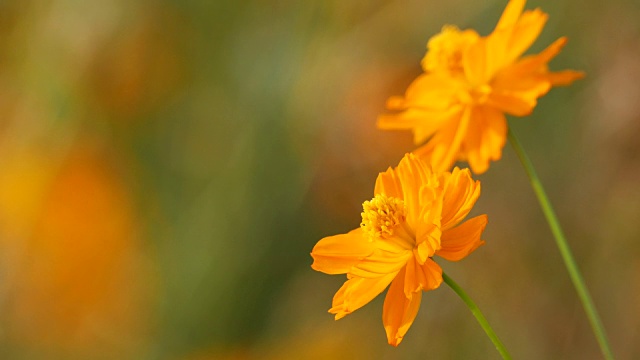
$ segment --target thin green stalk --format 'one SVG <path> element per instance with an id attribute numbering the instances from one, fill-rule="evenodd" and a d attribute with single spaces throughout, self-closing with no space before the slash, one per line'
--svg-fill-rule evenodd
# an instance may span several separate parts
<path id="1" fill-rule="evenodd" d="M 509 129 L 508 136 L 511 144 L 525 169 L 543 212 L 548 222 L 571 279 L 586 313 L 593 331 L 596 337 L 603 355 L 605 359 L 610 360 L 614 359 L 605 331 L 582 276 L 575 261 L 568 243 L 544 189 L 540 181 L 530 160 L 524 151 L 520 143 L 511 130 Z"/>
<path id="2" fill-rule="evenodd" d="M 491 340 L 504 360 L 511 359 L 511 357 L 504 346 L 495 333 L 478 307 L 473 301 L 456 282 L 444 273 L 442 275 L 444 282 L 456 292 L 469 308 L 476 319 L 487 335 Z"/>

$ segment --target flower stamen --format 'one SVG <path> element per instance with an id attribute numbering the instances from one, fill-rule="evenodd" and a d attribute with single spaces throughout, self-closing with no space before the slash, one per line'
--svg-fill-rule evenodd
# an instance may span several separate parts
<path id="1" fill-rule="evenodd" d="M 405 221 L 405 205 L 403 200 L 394 197 L 390 197 L 383 194 L 377 194 L 374 198 L 363 203 L 362 221 L 360 225 L 363 230 L 371 239 L 378 238 L 384 238 L 392 236 L 396 227 Z"/>

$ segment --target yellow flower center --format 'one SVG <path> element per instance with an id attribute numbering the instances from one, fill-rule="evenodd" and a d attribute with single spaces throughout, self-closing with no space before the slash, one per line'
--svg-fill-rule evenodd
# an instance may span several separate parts
<path id="1" fill-rule="evenodd" d="M 377 194 L 372 200 L 363 202 L 362 221 L 360 225 L 364 232 L 372 238 L 382 238 L 392 236 L 395 228 L 405 220 L 405 205 L 403 200 L 394 197 L 390 197 L 383 194 Z"/>
<path id="2" fill-rule="evenodd" d="M 442 28 L 440 33 L 434 36 L 429 40 L 427 45 L 428 51 L 422 61 L 423 70 L 430 72 L 443 70 L 455 73 L 461 73 L 463 70 L 462 57 L 465 49 L 479 38 L 478 34 L 472 30 L 461 31 L 455 26 L 447 25 Z"/>

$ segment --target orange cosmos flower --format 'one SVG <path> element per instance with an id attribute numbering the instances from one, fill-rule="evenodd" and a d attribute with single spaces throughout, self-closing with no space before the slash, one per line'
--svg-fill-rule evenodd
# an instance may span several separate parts
<path id="1" fill-rule="evenodd" d="M 383 321 L 389 344 L 396 346 L 400 343 L 411 325 L 418 311 L 422 292 L 438 288 L 442 281 L 442 269 L 431 257 L 438 255 L 448 260 L 454 261 L 461 260 L 485 242 L 479 239 L 487 223 L 486 215 L 478 216 L 459 224 L 468 214 L 480 194 L 480 183 L 472 179 L 468 169 L 462 170 L 455 168 L 452 172 L 434 173 L 424 161 L 412 154 L 407 154 L 396 169 L 389 169 L 377 177 L 373 199 L 363 202 L 362 222 L 359 228 L 344 234 L 327 237 L 319 241 L 310 253 L 314 259 L 313 269 L 329 274 L 347 274 L 348 279 L 335 295 L 330 313 L 335 314 L 336 320 L 360 308 L 377 296 L 390 284 L 383 307 Z"/>
<path id="2" fill-rule="evenodd" d="M 585 75 L 581 72 L 569 70 L 550 73 L 546 64 L 558 54 L 567 41 L 564 37 L 557 40 L 539 54 L 521 57 L 539 35 L 547 19 L 547 15 L 539 9 L 523 11 L 525 0 L 510 0 L 493 33 L 482 38 L 473 30 L 460 30 L 453 26 L 445 26 L 441 33 L 431 38 L 427 44 L 428 50 L 422 62 L 424 72 L 409 86 L 404 97 L 393 97 L 388 100 L 387 107 L 400 113 L 379 116 L 378 127 L 382 129 L 413 129 L 415 144 L 429 140 L 414 153 L 430 161 L 435 171 L 449 170 L 456 160 L 467 160 L 474 173 L 483 173 L 488 169 L 490 160 L 499 160 L 506 140 L 507 125 L 504 113 L 516 116 L 524 116 L 530 114 L 536 106 L 537 99 L 545 94 L 554 86 L 568 85 Z"/>

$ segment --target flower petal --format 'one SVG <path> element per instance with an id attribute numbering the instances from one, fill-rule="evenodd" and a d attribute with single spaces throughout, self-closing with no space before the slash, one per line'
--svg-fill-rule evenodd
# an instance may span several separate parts
<path id="1" fill-rule="evenodd" d="M 311 253 L 314 261 L 311 266 L 314 270 L 330 274 L 339 274 L 346 273 L 363 258 L 372 254 L 374 250 L 373 243 L 368 241 L 362 232 L 361 227 L 349 232 L 350 233 L 326 237 L 321 240 L 316 244 Z"/>
<path id="2" fill-rule="evenodd" d="M 442 236 L 442 248 L 435 254 L 451 261 L 457 261 L 463 259 L 477 248 L 485 243 L 480 238 L 487 224 L 487 215 L 481 215 L 470 219 L 458 226 L 444 232 Z"/>
<path id="3" fill-rule="evenodd" d="M 396 98 L 391 98 L 387 105 L 390 110 L 403 110 L 410 107 L 415 107 L 427 110 L 445 110 L 451 107 L 457 100 L 456 95 L 464 85 L 461 81 L 442 73 L 424 73 L 416 78 L 410 85 L 406 92 L 403 103 Z"/>
<path id="4" fill-rule="evenodd" d="M 488 169 L 490 161 L 495 161 L 500 159 L 502 154 L 502 150 L 506 141 L 507 129 L 507 125 L 506 120 L 502 112 L 489 106 L 479 106 L 474 108 L 469 126 L 469 130 L 462 144 L 462 150 L 466 155 L 469 164 L 474 173 L 479 174 L 483 173 Z"/>
<path id="5" fill-rule="evenodd" d="M 552 43 L 546 48 L 538 54 L 526 56 L 520 59 L 508 69 L 505 69 L 506 76 L 510 78 L 526 77 L 533 73 L 537 73 L 546 68 L 547 63 L 555 57 L 562 49 L 567 44 L 567 37 L 561 37 Z M 500 75 L 504 75 L 500 73 L 497 77 L 497 81 L 500 82 Z M 507 84 L 501 85 L 501 87 L 505 87 Z M 510 82 L 507 79 L 505 83 Z"/>
<path id="6" fill-rule="evenodd" d="M 429 110 L 421 108 L 410 108 L 398 114 L 386 114 L 378 116 L 377 127 L 384 130 L 412 130 L 414 134 L 414 144 L 421 144 L 450 121 L 455 118 L 459 111 L 458 107 L 453 106 L 447 109 Z"/>
<path id="7" fill-rule="evenodd" d="M 467 107 L 455 116 L 458 118 L 451 120 L 423 146 L 415 150 L 414 153 L 424 159 L 431 165 L 433 171 L 438 172 L 448 171 L 456 160 L 459 153 L 461 143 L 466 134 L 470 116 L 471 109 Z"/>
<path id="8" fill-rule="evenodd" d="M 443 281 L 442 276 L 442 270 L 440 266 L 431 259 L 427 259 L 424 264 L 420 265 L 417 261 L 410 261 L 407 263 L 407 267 L 405 271 L 405 276 L 404 293 L 407 298 L 411 297 L 411 294 L 420 291 L 427 291 L 435 289 L 439 287 Z"/>
<path id="9" fill-rule="evenodd" d="M 381 129 L 387 130 L 394 129 L 412 129 L 414 133 L 414 142 L 418 144 L 423 142 L 456 116 L 458 98 L 457 94 L 464 90 L 465 84 L 458 79 L 439 73 L 432 74 L 422 74 L 411 83 L 403 97 L 393 96 L 387 102 L 387 108 L 391 110 L 397 110 L 402 112 L 395 114 L 386 114 L 379 116 L 377 126 Z"/>
<path id="10" fill-rule="evenodd" d="M 400 199 L 403 199 L 402 185 L 396 173 L 392 168 L 388 168 L 385 172 L 379 174 L 376 180 L 374 194 L 382 194 Z"/>
<path id="11" fill-rule="evenodd" d="M 526 0 L 511 0 L 507 5 L 500 18 L 498 22 L 494 31 L 507 29 L 515 25 L 520 17 L 525 5 Z"/>
<path id="12" fill-rule="evenodd" d="M 489 95 L 488 104 L 509 114 L 516 116 L 526 116 L 530 114 L 537 104 L 537 99 L 548 92 L 551 87 L 551 83 L 543 77 L 518 78 L 513 78 L 512 84 L 522 84 L 527 83 L 527 89 L 519 92 L 505 91 L 502 89 L 498 89 Z"/>
<path id="13" fill-rule="evenodd" d="M 461 170 L 456 167 L 451 174 L 443 176 L 444 186 L 444 194 L 442 216 L 442 230 L 445 231 L 457 225 L 470 211 L 480 195 L 480 182 L 472 179 L 468 169 Z"/>
<path id="14" fill-rule="evenodd" d="M 482 38 L 467 48 L 463 55 L 462 63 L 465 75 L 472 87 L 477 87 L 489 83 L 494 71 L 495 65 L 493 59 L 497 57 L 499 58 L 503 56 L 497 51 L 505 49 L 497 46 L 491 46 L 488 40 L 493 40 L 495 43 L 495 38 Z M 488 46 L 492 48 L 490 52 Z"/>
<path id="15" fill-rule="evenodd" d="M 528 73 L 535 73 L 544 77 L 551 82 L 552 85 L 557 86 L 562 86 L 567 85 L 576 80 L 584 77 L 584 73 L 579 71 L 568 70 L 552 73 L 547 71 L 547 63 L 555 57 L 562 49 L 566 45 L 567 41 L 566 37 L 561 37 L 554 42 L 539 54 L 524 57 L 515 64 L 513 66 L 511 70 L 509 68 L 510 76 L 516 75 L 517 76 L 523 77 Z"/>
<path id="16" fill-rule="evenodd" d="M 430 166 L 415 155 L 410 153 L 405 155 L 394 172 L 398 182 L 402 190 L 402 200 L 404 201 L 406 209 L 406 221 L 410 228 L 415 229 L 417 219 L 421 212 L 420 194 L 420 190 L 422 186 L 436 180 L 433 176 Z"/>
<path id="17" fill-rule="evenodd" d="M 540 34 L 548 18 L 548 15 L 539 9 L 535 9 L 535 10 L 523 12 L 515 25 L 511 30 L 511 34 L 507 46 L 505 61 L 509 64 L 519 57 L 530 47 Z"/>
<path id="18" fill-rule="evenodd" d="M 490 35 L 469 46 L 463 56 L 463 66 L 466 75 L 473 87 L 489 83 L 496 73 L 512 63 L 527 50 L 538 37 L 548 18 L 547 14 L 538 9 L 522 12 L 525 1 L 510 1 L 495 29 Z"/>
<path id="19" fill-rule="evenodd" d="M 548 92 L 552 86 L 568 85 L 574 81 L 583 77 L 585 73 L 569 70 L 555 73 L 547 71 L 547 63 L 556 56 L 568 41 L 563 37 L 555 41 L 539 54 L 524 57 L 512 65 L 500 71 L 492 82 L 493 92 L 489 99 L 489 103 L 513 115 L 522 116 L 529 114 L 536 105 L 537 99 Z"/>
<path id="20" fill-rule="evenodd" d="M 418 262 L 422 264 L 430 257 L 432 257 L 441 246 L 441 230 L 439 224 L 432 224 L 429 226 L 420 226 L 418 229 L 418 241 L 414 254 Z"/>
<path id="21" fill-rule="evenodd" d="M 547 79 L 551 82 L 551 85 L 556 86 L 564 86 L 571 85 L 571 83 L 584 77 L 584 72 L 580 71 L 570 70 L 566 70 L 562 71 L 550 72 L 546 74 Z"/>
<path id="22" fill-rule="evenodd" d="M 399 345 L 413 322 L 418 312 L 421 300 L 422 292 L 420 291 L 411 294 L 409 298 L 405 295 L 404 288 L 404 270 L 402 270 L 391 284 L 385 299 L 383 309 L 383 321 L 389 344 L 395 346 Z"/>
<path id="23" fill-rule="evenodd" d="M 394 253 L 377 249 L 373 253 L 360 261 L 350 269 L 349 274 L 356 277 L 371 278 L 379 277 L 391 273 L 396 273 L 405 265 L 412 255 L 412 252 L 408 250 L 398 253 Z M 376 243 L 380 241 L 384 242 L 386 240 L 376 240 Z"/>
<path id="24" fill-rule="evenodd" d="M 332 306 L 328 313 L 335 314 L 335 319 L 338 320 L 367 304 L 384 290 L 395 277 L 398 273 L 392 273 L 376 278 L 364 278 L 354 277 L 346 281 L 334 296 Z"/>
<path id="25" fill-rule="evenodd" d="M 551 72 L 545 74 L 546 78 L 550 81 L 553 86 L 567 86 L 576 80 L 581 79 L 585 77 L 585 73 L 580 71 L 570 70 L 563 70 L 565 71 Z"/>
<path id="26" fill-rule="evenodd" d="M 442 275 L 442 269 L 436 262 L 431 259 L 429 259 L 422 265 L 422 269 L 425 275 L 426 282 L 423 286 L 423 291 L 427 291 L 436 289 L 440 286 L 443 280 Z"/>
<path id="27" fill-rule="evenodd" d="M 441 226 L 443 192 L 438 183 L 438 187 L 432 187 L 426 186 L 422 187 L 420 191 L 421 213 L 416 228 L 416 248 L 414 253 L 418 262 L 422 264 L 440 248 Z"/>

